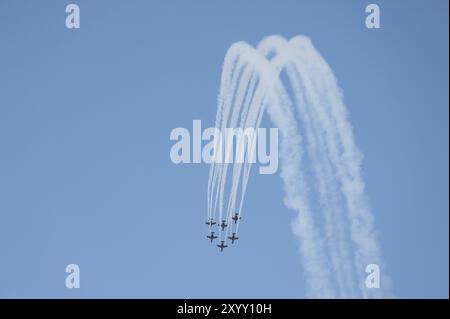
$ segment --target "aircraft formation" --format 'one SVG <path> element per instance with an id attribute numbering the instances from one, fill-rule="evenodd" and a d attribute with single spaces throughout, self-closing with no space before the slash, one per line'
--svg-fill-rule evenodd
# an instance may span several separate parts
<path id="1" fill-rule="evenodd" d="M 229 227 L 233 227 L 233 225 L 228 225 L 226 221 L 227 220 L 222 220 L 220 224 L 217 224 L 218 223 L 212 219 L 214 218 L 210 218 L 206 223 L 209 227 L 209 234 L 206 236 L 210 241 L 212 244 L 214 240 L 222 236 L 217 236 L 215 235 L 215 231 L 212 231 L 213 227 L 216 223 L 219 228 L 219 233 L 225 233 L 225 240 L 221 240 L 221 238 L 219 239 L 221 243 L 215 246 L 219 247 L 219 248 L 222 253 L 224 249 L 228 247 L 226 243 L 226 239 L 232 240 L 230 241 L 233 245 L 235 241 L 239 239 L 240 238 L 236 236 L 236 232 L 232 232 L 230 236 L 226 236 L 228 232 L 224 231 Z M 231 218 L 233 222 L 230 223 L 236 225 L 238 221 L 242 219 L 242 217 L 238 215 L 240 214 L 239 213 L 235 213 L 235 215 Z"/>

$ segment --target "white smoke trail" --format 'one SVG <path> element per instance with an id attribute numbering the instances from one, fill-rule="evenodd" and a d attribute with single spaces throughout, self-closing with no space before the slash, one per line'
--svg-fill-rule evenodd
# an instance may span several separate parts
<path id="1" fill-rule="evenodd" d="M 349 254 L 346 243 L 345 234 L 342 230 L 343 226 L 340 217 L 342 214 L 338 205 L 336 205 L 337 191 L 334 186 L 334 179 L 328 159 L 324 154 L 325 146 L 321 133 L 321 128 L 319 127 L 314 115 L 314 104 L 309 101 L 307 102 L 304 92 L 311 89 L 301 85 L 299 67 L 289 43 L 283 38 L 279 36 L 272 36 L 264 39 L 258 46 L 258 50 L 267 57 L 274 54 L 274 57 L 270 60 L 279 73 L 285 68 L 290 82 L 292 86 L 294 98 L 300 115 L 300 119 L 303 123 L 308 153 L 317 182 L 317 189 L 319 194 L 321 205 L 321 209 L 324 213 L 325 221 L 325 233 L 327 237 L 328 250 L 341 297 L 348 297 L 354 295 L 352 277 L 351 273 L 353 270 L 349 262 Z"/>
<path id="2" fill-rule="evenodd" d="M 384 293 L 389 295 L 389 278 L 383 275 L 383 281 L 385 285 L 385 290 L 365 288 L 364 279 L 365 275 L 364 270 L 366 265 L 374 263 L 382 267 L 381 254 L 374 229 L 374 221 L 364 191 L 364 183 L 361 176 L 361 169 L 362 155 L 355 143 L 352 128 L 347 118 L 346 109 L 343 103 L 342 98 L 333 73 L 328 65 L 314 48 L 308 38 L 297 36 L 290 41 L 296 52 L 309 70 L 307 71 L 321 95 L 322 103 L 317 104 L 318 117 L 323 121 L 322 125 L 326 132 L 329 158 L 335 167 L 336 174 L 339 181 L 341 190 L 345 198 L 350 226 L 351 238 L 356 247 L 354 264 L 359 275 L 359 285 L 364 297 L 379 297 Z M 325 118 L 328 114 L 329 119 Z"/>
<path id="3" fill-rule="evenodd" d="M 298 212 L 292 228 L 294 233 L 299 239 L 303 263 L 307 274 L 309 295 L 315 297 L 356 297 L 354 273 L 358 274 L 359 285 L 363 297 L 381 296 L 381 290 L 370 290 L 364 287 L 364 267 L 372 262 L 381 266 L 380 250 L 374 234 L 373 219 L 364 192 L 364 185 L 360 171 L 362 157 L 354 141 L 351 125 L 348 121 L 344 104 L 332 71 L 306 37 L 298 36 L 288 41 L 281 37 L 271 36 L 262 41 L 256 50 L 241 41 L 230 47 L 224 60 L 216 121 L 216 126 L 223 131 L 226 127 L 237 127 L 258 129 L 266 106 L 268 114 L 281 133 L 281 176 L 283 180 L 286 206 Z M 302 126 L 305 134 L 306 148 L 315 178 L 320 207 L 325 221 L 326 251 L 320 232 L 315 225 L 304 176 L 302 172 L 302 156 L 301 139 L 289 97 L 278 76 L 284 69 L 287 73 Z M 234 212 L 241 214 L 252 163 L 248 162 L 249 153 L 247 149 L 244 164 L 234 163 L 226 213 L 229 234 L 231 231 L 231 217 Z M 219 208 L 219 223 L 222 219 L 224 197 L 227 180 L 228 163 L 218 164 L 212 163 L 208 183 L 208 217 L 213 217 Z M 339 294 L 335 294 L 325 253 L 330 255 L 330 261 Z M 355 245 L 354 261 L 352 266 L 348 244 L 351 239 Z M 238 220 L 234 232 L 238 232 L 240 221 Z M 236 208 L 238 189 L 240 193 L 239 203 Z M 345 206 L 347 213 L 347 220 L 342 210 Z M 350 236 L 346 231 L 348 226 L 350 230 Z"/>
<path id="4" fill-rule="evenodd" d="M 234 66 L 239 56 L 239 43 L 236 43 L 229 48 L 229 54 L 226 55 L 222 69 L 221 85 L 219 93 L 215 127 L 223 129 L 221 122 L 223 117 L 227 118 L 230 110 L 229 105 L 235 90 L 235 86 L 231 87 L 231 82 L 236 83 L 236 79 L 240 72 L 234 72 Z M 217 176 L 221 176 L 222 165 L 218 165 L 214 162 L 211 164 L 208 185 L 208 217 L 212 218 L 212 211 L 216 212 L 216 206 L 212 207 L 214 192 L 215 194 L 215 184 L 214 182 L 217 178 Z M 216 186 L 216 198 L 215 202 L 217 203 L 218 193 L 218 189 Z M 237 66 L 238 69 L 243 66 Z"/>
<path id="5" fill-rule="evenodd" d="M 236 127 L 236 122 L 239 115 L 239 111 L 242 103 L 242 99 L 246 91 L 242 89 L 247 87 L 248 78 L 252 73 L 248 68 L 248 66 L 243 63 L 241 58 L 242 52 L 247 45 L 244 43 L 236 43 L 230 47 L 224 62 L 222 76 L 221 87 L 219 96 L 218 109 L 216 120 L 216 127 L 220 128 L 223 133 L 227 127 L 231 128 Z M 215 213 L 219 208 L 219 218 L 218 222 L 221 222 L 223 218 L 223 197 L 225 186 L 228 163 L 211 164 L 208 186 L 208 217 L 213 216 L 212 209 Z M 233 101 L 235 101 L 233 110 L 233 114 L 229 124 L 228 119 Z M 242 68 L 245 68 L 244 77 L 243 81 L 239 76 Z M 231 217 L 227 214 L 227 221 Z M 236 94 L 236 87 L 238 87 L 238 91 Z M 214 196 L 215 192 L 215 199 L 210 197 Z M 247 112 L 244 108 L 244 114 Z M 211 206 L 214 201 L 214 207 Z"/>

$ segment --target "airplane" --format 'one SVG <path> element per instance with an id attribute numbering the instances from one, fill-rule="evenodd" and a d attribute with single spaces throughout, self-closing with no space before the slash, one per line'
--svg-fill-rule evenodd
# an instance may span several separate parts
<path id="1" fill-rule="evenodd" d="M 217 247 L 219 247 L 221 251 L 222 253 L 223 251 L 223 249 L 227 247 L 229 247 L 223 243 L 225 242 L 223 241 L 222 240 L 220 245 L 217 245 Z"/>
<path id="2" fill-rule="evenodd" d="M 239 239 L 240 238 L 235 236 L 236 234 L 237 233 L 232 233 L 232 236 L 227 237 L 232 241 L 232 245 L 233 244 L 235 240 Z"/>
<path id="3" fill-rule="evenodd" d="M 210 226 L 217 224 L 216 223 L 216 221 L 215 223 L 211 217 L 210 220 L 205 223 L 206 224 Z"/>
<path id="4" fill-rule="evenodd" d="M 214 236 L 214 232 L 212 232 L 210 233 L 212 234 L 205 236 L 211 240 L 211 244 L 215 238 L 218 238 L 218 236 Z"/>
<path id="5" fill-rule="evenodd" d="M 227 223 L 226 225 L 225 220 L 222 220 L 222 224 L 221 222 L 220 227 L 222 228 L 222 232 L 225 228 L 226 226 L 227 228 Z"/>
<path id="6" fill-rule="evenodd" d="M 236 225 L 238 218 L 239 220 L 243 218 L 239 216 L 239 213 L 235 213 L 235 214 L 232 218 L 234 221 Z"/>

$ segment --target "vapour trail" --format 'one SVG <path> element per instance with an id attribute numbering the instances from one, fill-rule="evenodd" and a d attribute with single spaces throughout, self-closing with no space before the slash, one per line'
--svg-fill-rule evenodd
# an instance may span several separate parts
<path id="1" fill-rule="evenodd" d="M 352 127 L 347 118 L 347 112 L 335 77 L 331 69 L 312 45 L 311 41 L 304 37 L 297 36 L 290 40 L 291 45 L 304 63 L 318 92 L 321 92 L 321 103 L 317 104 L 318 117 L 323 123 L 323 127 L 326 131 L 328 155 L 334 166 L 341 190 L 345 198 L 350 228 L 351 238 L 356 247 L 355 252 L 354 263 L 359 279 L 359 286 L 362 291 L 363 297 L 379 297 L 383 294 L 389 295 L 389 278 L 382 273 L 382 279 L 385 284 L 385 289 L 369 289 L 364 286 L 365 275 L 364 269 L 366 265 L 376 263 L 384 270 L 380 249 L 374 229 L 374 219 L 369 207 L 364 190 L 364 182 L 361 176 L 361 169 L 362 155 L 355 143 Z"/>
<path id="2" fill-rule="evenodd" d="M 216 121 L 216 126 L 224 132 L 225 127 L 259 128 L 265 110 L 281 133 L 281 176 L 283 180 L 286 206 L 299 212 L 291 227 L 300 241 L 300 250 L 304 259 L 304 266 L 310 279 L 308 283 L 310 296 L 331 297 L 335 294 L 324 254 L 329 255 L 339 297 L 356 297 L 355 272 L 362 297 L 380 297 L 383 292 L 379 289 L 367 289 L 364 284 L 365 276 L 364 267 L 372 262 L 382 266 L 380 249 L 374 232 L 373 217 L 368 205 L 360 172 L 362 156 L 355 143 L 351 126 L 347 118 L 345 105 L 331 69 L 312 45 L 308 38 L 301 36 L 294 37 L 289 42 L 278 36 L 272 36 L 263 40 L 258 47 L 258 51 L 243 42 L 236 43 L 228 50 L 223 66 Z M 307 153 L 315 179 L 314 186 L 318 194 L 319 205 L 325 222 L 324 231 L 326 242 L 324 247 L 320 231 L 316 228 L 302 171 L 302 141 L 293 112 L 293 106 L 279 76 L 285 69 L 304 134 Z M 237 211 L 241 215 L 250 172 L 252 165 L 248 160 L 250 153 L 246 150 L 244 163 L 233 163 L 227 206 L 225 212 L 226 220 L 229 226 L 224 236 L 231 232 L 232 214 Z M 212 163 L 208 183 L 208 217 L 214 217 L 218 208 L 221 222 L 224 210 L 223 202 L 227 183 L 228 163 Z M 349 247 L 350 240 L 355 244 L 353 263 Z M 238 233 L 240 221 L 238 219 L 234 232 Z M 384 283 L 390 280 L 383 274 Z M 237 205 L 238 191 L 240 195 Z"/>
<path id="3" fill-rule="evenodd" d="M 236 123 L 241 105 L 243 96 L 246 91 L 242 89 L 247 87 L 248 78 L 254 71 L 249 70 L 247 65 L 243 64 L 239 54 L 233 52 L 240 49 L 239 44 L 236 44 L 229 49 L 230 55 L 225 60 L 222 74 L 229 75 L 222 78 L 221 91 L 219 101 L 219 108 L 218 115 L 216 121 L 216 127 L 220 128 L 221 132 L 225 132 L 225 128 L 230 127 L 236 127 Z M 209 203 L 208 214 L 209 217 L 213 216 L 211 210 L 215 213 L 219 208 L 219 218 L 218 222 L 222 221 L 223 217 L 223 194 L 225 186 L 228 164 L 225 160 L 225 163 L 212 163 L 210 170 L 210 174 L 208 186 L 208 199 Z M 230 122 L 228 122 L 228 118 L 233 100 L 235 105 Z M 242 68 L 245 68 L 244 75 L 244 80 L 239 77 Z M 215 199 L 210 198 L 215 194 Z M 238 87 L 238 91 L 236 94 L 236 87 Z M 225 95 L 225 100 L 221 97 Z M 212 207 L 212 202 L 214 202 L 214 207 Z M 227 220 L 231 217 L 227 215 Z M 218 183 L 214 183 L 218 180 Z"/>
<path id="4" fill-rule="evenodd" d="M 285 69 L 291 85 L 295 102 L 299 114 L 299 118 L 303 125 L 307 150 L 312 169 L 314 173 L 316 180 L 315 186 L 319 195 L 321 211 L 323 212 L 325 223 L 325 234 L 327 237 L 327 247 L 329 252 L 335 280 L 338 286 L 339 294 L 342 297 L 347 297 L 354 296 L 354 285 L 351 274 L 352 270 L 349 260 L 349 253 L 347 248 L 345 235 L 342 223 L 342 211 L 336 202 L 338 196 L 332 171 L 328 159 L 325 155 L 326 149 L 321 133 L 321 129 L 315 118 L 314 109 L 314 103 L 308 100 L 305 92 L 311 91 L 310 87 L 305 86 L 302 82 L 308 82 L 308 78 L 301 80 L 306 75 L 298 71 L 302 68 L 292 50 L 289 43 L 283 38 L 279 36 L 270 36 L 261 41 L 258 47 L 258 51 L 268 58 L 273 55 L 271 62 L 279 73 Z"/>
<path id="5" fill-rule="evenodd" d="M 223 117 L 227 118 L 230 108 L 228 106 L 233 98 L 235 87 L 230 87 L 230 83 L 234 82 L 236 86 L 236 79 L 239 75 L 239 72 L 234 72 L 234 65 L 239 55 L 237 54 L 231 54 L 226 56 L 223 64 L 222 73 L 216 117 L 215 127 L 218 128 L 223 129 L 221 123 Z M 222 165 L 217 165 L 213 162 L 210 167 L 210 171 L 208 185 L 208 217 L 212 218 L 211 212 L 212 210 L 216 211 L 217 206 L 212 207 L 213 197 L 216 191 L 215 202 L 217 204 L 218 194 L 218 189 L 213 181 L 216 181 L 217 176 L 221 175 Z M 233 51 L 233 46 L 228 49 Z M 237 67 L 240 69 L 241 65 Z"/>

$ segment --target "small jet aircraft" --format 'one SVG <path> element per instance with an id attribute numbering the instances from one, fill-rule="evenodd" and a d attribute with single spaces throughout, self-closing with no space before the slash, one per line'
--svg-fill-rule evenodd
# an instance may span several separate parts
<path id="1" fill-rule="evenodd" d="M 220 245 L 217 245 L 217 247 L 219 247 L 221 251 L 222 253 L 223 251 L 223 249 L 227 247 L 229 247 L 223 243 L 225 242 L 223 241 L 222 240 Z"/>
<path id="2" fill-rule="evenodd" d="M 211 217 L 210 220 L 205 223 L 206 224 L 210 226 L 217 224 L 216 223 L 216 221 L 215 223 Z"/>
<path id="3" fill-rule="evenodd" d="M 210 239 L 211 243 L 212 243 L 215 238 L 218 238 L 218 236 L 214 236 L 214 232 L 211 232 L 211 234 L 206 236 L 206 237 Z"/>
<path id="4" fill-rule="evenodd" d="M 231 218 L 234 220 L 235 224 L 236 224 L 238 220 L 242 219 L 243 218 L 239 216 L 239 213 L 235 213 L 235 215 Z"/>
<path id="5" fill-rule="evenodd" d="M 232 245 L 233 244 L 235 240 L 239 239 L 240 238 L 235 236 L 236 234 L 237 233 L 232 233 L 232 236 L 227 237 L 232 241 Z"/>
<path id="6" fill-rule="evenodd" d="M 221 222 L 220 227 L 222 228 L 222 232 L 225 228 L 226 226 L 227 228 L 227 225 L 225 221 L 226 220 L 222 220 L 222 224 Z"/>

